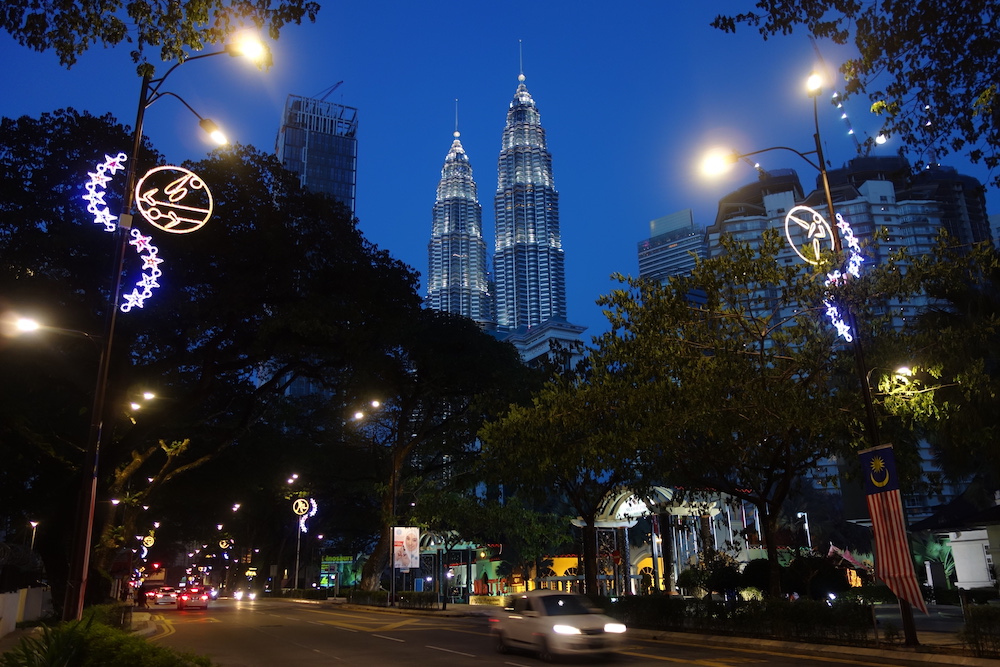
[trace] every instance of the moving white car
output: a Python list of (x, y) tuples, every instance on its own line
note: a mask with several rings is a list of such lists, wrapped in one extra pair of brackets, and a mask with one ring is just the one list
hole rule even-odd
[(497, 650), (503, 654), (513, 647), (535, 651), (545, 660), (560, 655), (608, 654), (618, 651), (624, 644), (626, 626), (606, 615), (596, 608), (582, 595), (551, 590), (535, 590), (516, 596), (512, 607), (491, 617), (490, 626), (497, 639)]

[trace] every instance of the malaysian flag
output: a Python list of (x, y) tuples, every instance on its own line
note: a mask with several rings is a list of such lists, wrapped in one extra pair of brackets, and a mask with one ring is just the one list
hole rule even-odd
[(858, 452), (863, 476), (864, 474), (867, 503), (872, 523), (875, 543), (877, 576), (899, 597), (924, 612), (928, 613), (916, 577), (906, 531), (906, 526), (893, 451), (890, 444)]

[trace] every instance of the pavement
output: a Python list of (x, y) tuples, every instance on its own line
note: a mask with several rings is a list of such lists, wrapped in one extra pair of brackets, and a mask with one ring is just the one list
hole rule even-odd
[[(766, 639), (710, 635), (691, 632), (671, 632), (629, 628), (629, 634), (634, 637), (684, 643), (696, 642), (700, 645), (738, 647), (792, 652), (812, 656), (879, 659), (892, 658), (895, 662), (921, 666), (946, 664), (973, 667), (999, 667), (1000, 660), (969, 657), (957, 635), (963, 624), (961, 608), (950, 606), (929, 605), (929, 615), (915, 614), (919, 646), (908, 647), (897, 644), (874, 647), (843, 646), (828, 644), (816, 644)], [(378, 608), (381, 612), (456, 617), (486, 617), (498, 608), (490, 606), (449, 603), (446, 610), (420, 610), (391, 608)], [(132, 631), (149, 637), (158, 630), (151, 610), (136, 608), (132, 615)], [(20, 629), (0, 638), (0, 654), (13, 649), (24, 636), (31, 636), (40, 632), (38, 628)], [(292, 600), (297, 603), (350, 608), (372, 608), (348, 604), (342, 599), (325, 601), (307, 600)], [(879, 607), (877, 614), (880, 621), (893, 622), (895, 605)]]

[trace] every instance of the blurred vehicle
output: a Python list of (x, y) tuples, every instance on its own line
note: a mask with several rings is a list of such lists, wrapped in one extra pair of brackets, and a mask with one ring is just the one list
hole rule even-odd
[(626, 626), (600, 612), (582, 595), (550, 590), (536, 590), (519, 595), (515, 598), (513, 608), (494, 613), (490, 620), (491, 631), (497, 637), (497, 652), (505, 653), (513, 647), (537, 652), (544, 660), (559, 655), (576, 655), (609, 654), (617, 651), (623, 646)]
[(153, 596), (157, 605), (164, 604), (175, 604), (177, 600), (177, 592), (173, 587), (165, 586), (161, 586), (155, 590)]
[(177, 606), (179, 610), (196, 607), (207, 608), (211, 598), (208, 589), (198, 586), (190, 586), (178, 592), (177, 597)]
[(219, 595), (219, 590), (213, 586), (208, 589), (209, 594), (212, 599), (217, 599)]

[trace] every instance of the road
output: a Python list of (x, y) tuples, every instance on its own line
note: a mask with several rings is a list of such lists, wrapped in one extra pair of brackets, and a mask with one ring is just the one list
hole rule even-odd
[[(246, 667), (352, 665), (375, 667), (386, 665), (444, 665), (452, 667), (503, 665), (513, 667), (542, 665), (538, 657), (528, 654), (498, 655), (483, 617), (440, 617), (366, 609), (351, 609), (299, 603), (283, 600), (268, 599), (252, 601), (217, 600), (209, 610), (184, 610), (162, 607), (151, 610), (158, 629), (149, 639), (176, 649), (207, 655), (224, 667)], [(623, 652), (614, 658), (615, 665), (697, 665), (703, 667), (783, 667), (852, 665), (878, 667), (902, 663), (889, 658), (826, 654), (818, 656), (798, 655), (793, 648), (768, 649), (747, 644), (743, 647), (700, 646), (695, 635), (681, 640), (653, 640), (632, 636)], [(562, 664), (596, 664), (591, 660), (563, 660)]]

